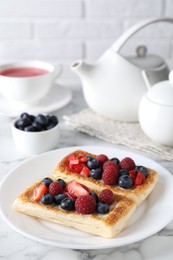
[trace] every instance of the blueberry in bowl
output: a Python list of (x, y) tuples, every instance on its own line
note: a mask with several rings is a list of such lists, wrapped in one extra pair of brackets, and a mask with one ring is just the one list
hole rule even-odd
[(42, 114), (32, 115), (25, 112), (12, 122), (11, 129), (13, 138), (16, 146), (19, 151), (28, 153), (32, 154), (36, 154), (48, 151), (57, 148), (58, 143), (59, 139), (59, 121), (57, 116), (52, 114)]

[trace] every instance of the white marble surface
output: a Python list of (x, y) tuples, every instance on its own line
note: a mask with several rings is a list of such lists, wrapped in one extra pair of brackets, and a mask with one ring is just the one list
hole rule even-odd
[[(109, 259), (124, 260), (130, 259), (137, 260), (173, 260), (173, 221), (162, 230), (156, 234), (142, 241), (125, 246), (103, 250), (73, 250), (57, 248), (52, 246), (42, 244), (31, 240), (23, 236), (15, 231), (4, 222), (0, 216), (0, 259), (18, 260), (20, 259), (33, 260), (37, 260), (41, 259), (45, 260), (54, 259), (86, 260), (90, 259), (97, 260)], [(65, 122), (61, 119), (64, 114), (68, 115), (75, 112), (79, 111), (86, 106), (84, 101), (80, 87), (72, 87), (73, 95), (73, 99), (70, 104), (56, 112), (60, 120), (61, 139), (58, 148), (79, 145), (94, 145), (92, 144), (101, 145), (112, 146), (111, 144), (75, 131), (64, 123)], [(13, 142), (10, 129), (11, 118), (0, 116), (0, 181), (12, 169), (24, 160), (30, 157), (29, 155), (19, 153), (16, 149)], [(161, 160), (155, 157), (152, 158), (166, 168), (173, 174), (173, 163)], [(158, 216), (153, 216), (153, 222), (156, 217)]]

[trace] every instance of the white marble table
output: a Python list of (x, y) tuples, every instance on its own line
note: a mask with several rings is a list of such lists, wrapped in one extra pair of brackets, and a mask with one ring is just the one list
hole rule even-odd
[[(146, 239), (136, 243), (121, 247), (103, 250), (77, 250), (63, 249), (39, 243), (29, 239), (16, 232), (3, 221), (0, 216), (0, 259), (18, 260), (22, 259), (33, 260), (43, 259), (44, 260), (54, 259), (75, 260), (79, 259), (84, 260), (90, 259), (97, 260), (109, 259), (124, 260), (130, 259), (137, 260), (173, 260), (173, 221), (161, 231), (154, 235)], [(113, 146), (110, 144), (105, 142), (75, 131), (71, 128), (61, 119), (64, 114), (68, 115), (78, 111), (85, 107), (86, 105), (83, 99), (82, 93), (80, 88), (72, 87), (73, 95), (73, 99), (70, 104), (56, 112), (60, 120), (61, 138), (58, 148), (79, 145), (94, 145)], [(31, 156), (24, 155), (16, 150), (11, 136), (10, 125), (12, 119), (0, 116), (0, 182), (7, 173), (21, 162), (30, 157)], [(173, 163), (163, 161), (153, 157), (151, 158), (158, 162), (173, 174)]]

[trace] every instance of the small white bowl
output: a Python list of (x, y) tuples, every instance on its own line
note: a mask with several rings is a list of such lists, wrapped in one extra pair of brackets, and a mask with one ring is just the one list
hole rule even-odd
[(29, 154), (37, 154), (52, 150), (58, 147), (59, 139), (59, 123), (55, 126), (49, 130), (42, 131), (38, 132), (28, 132), (21, 130), (18, 129), (15, 125), (17, 119), (12, 122), (11, 127), (11, 128), (13, 139), (17, 149), (22, 152)]

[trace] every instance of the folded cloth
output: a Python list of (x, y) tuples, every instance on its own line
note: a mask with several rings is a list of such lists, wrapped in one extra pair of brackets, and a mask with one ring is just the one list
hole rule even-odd
[(111, 143), (125, 146), (142, 151), (150, 153), (159, 157), (164, 160), (173, 161), (173, 148), (159, 145), (151, 141), (142, 131), (140, 127), (139, 123), (131, 123), (115, 121), (101, 116), (90, 109), (87, 108), (77, 113), (69, 116), (65, 115), (63, 117), (66, 122), (72, 126), (76, 130), (98, 138)]

